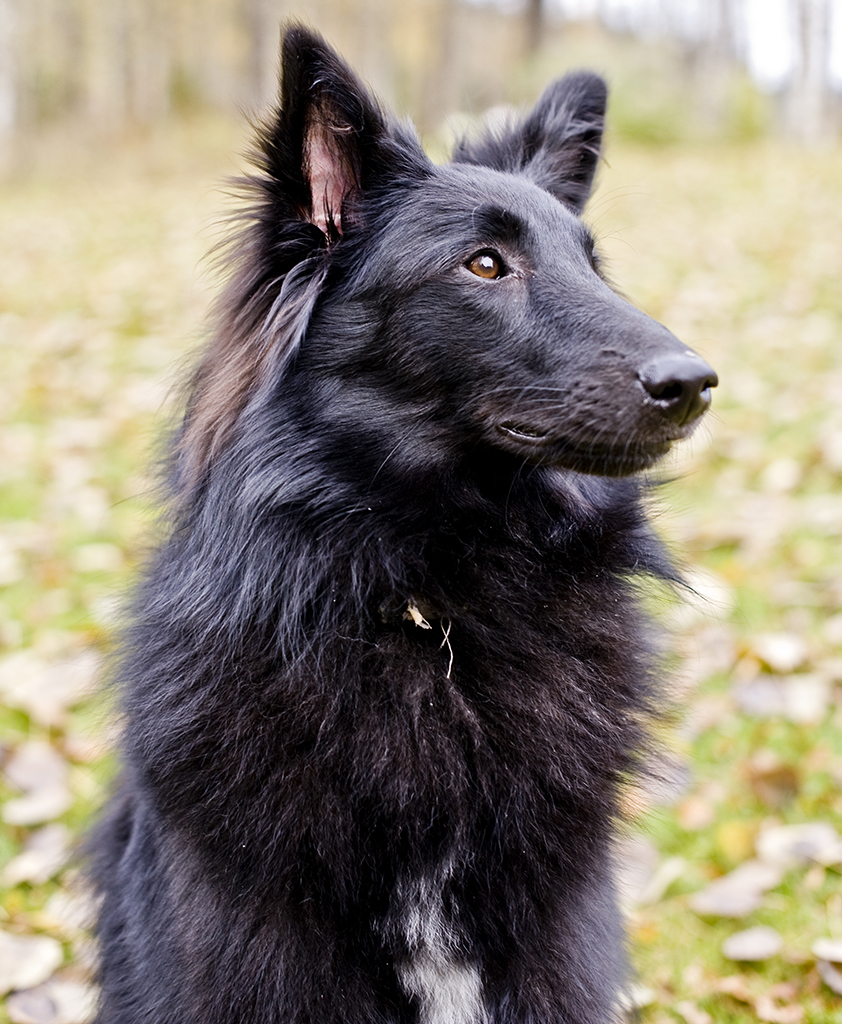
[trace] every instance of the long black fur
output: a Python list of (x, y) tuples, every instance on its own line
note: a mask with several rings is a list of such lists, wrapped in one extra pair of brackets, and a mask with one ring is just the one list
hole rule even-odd
[[(610, 860), (621, 789), (635, 773), (661, 699), (636, 593), (644, 577), (670, 578), (673, 572), (643, 513), (639, 475), (696, 421), (676, 425), (640, 383), (640, 366), (684, 346), (607, 287), (580, 219), (597, 163), (605, 102), (602, 80), (581, 72), (551, 85), (526, 121), (458, 146), (454, 164), (433, 166), (408, 128), (392, 122), (320, 38), (296, 27), (285, 34), (280, 108), (260, 134), (260, 165), (215, 338), (197, 372), (173, 459), (170, 528), (136, 595), (120, 667), (124, 718), (122, 780), (92, 843), (92, 873), (100, 896), (101, 1024), (603, 1024), (614, 1019), (626, 969)], [(478, 277), (476, 254), (496, 261), (499, 275)]]

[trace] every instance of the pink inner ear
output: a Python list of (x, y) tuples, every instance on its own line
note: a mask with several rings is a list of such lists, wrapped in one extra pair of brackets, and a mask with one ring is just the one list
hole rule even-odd
[(330, 130), (321, 125), (313, 125), (308, 141), (307, 157), (311, 196), (311, 220), (325, 235), (329, 234), (329, 224), (331, 217), (337, 231), (342, 235), (341, 211), (343, 199), (350, 190), (352, 184), (337, 147), (332, 144), (333, 140)]

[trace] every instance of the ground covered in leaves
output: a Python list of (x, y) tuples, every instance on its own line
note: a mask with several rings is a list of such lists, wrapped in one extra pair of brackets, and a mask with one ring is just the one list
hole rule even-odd
[[(842, 1024), (842, 545), (842, 151), (807, 154), (774, 145), (645, 151), (612, 144), (589, 217), (601, 236), (612, 276), (626, 294), (714, 362), (722, 381), (708, 425), (665, 469), (674, 479), (657, 496), (655, 513), (694, 585), (686, 603), (660, 609), (677, 636), (677, 688), (688, 713), (670, 739), (671, 763), (659, 790), (628, 794), (633, 825), (619, 848), (620, 869), (640, 983), (631, 996), (646, 1024), (768, 1021), (783, 1024)], [(212, 186), (236, 169), (230, 155), (240, 143), (230, 126), (201, 125), (134, 142), (93, 166), (72, 156), (0, 185), (0, 585), (0, 897), (0, 1019), (25, 1024), (80, 1024), (91, 1016), (86, 905), (74, 893), (70, 847), (110, 778), (108, 701), (96, 692), (117, 606), (151, 529), (153, 444), (167, 418), (167, 398), (201, 332), (215, 277), (203, 260), (226, 202)]]

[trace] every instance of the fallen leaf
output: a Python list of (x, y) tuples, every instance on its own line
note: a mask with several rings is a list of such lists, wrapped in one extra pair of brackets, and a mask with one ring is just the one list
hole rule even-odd
[(804, 875), (802, 883), (806, 891), (811, 892), (815, 892), (824, 886), (827, 876), (827, 870), (822, 864), (813, 863)]
[(2, 883), (9, 887), (25, 882), (33, 884), (42, 884), (55, 875), (67, 861), (70, 838), (70, 833), (66, 826), (56, 823), (47, 825), (31, 834), (25, 844), (23, 851), (6, 864), (2, 874)]
[[(842, 613), (837, 613), (825, 619), (822, 625), (823, 632), (826, 639), (832, 646), (838, 647), (842, 646)], [(842, 442), (842, 431), (839, 435)]]
[(61, 756), (47, 741), (31, 740), (20, 745), (6, 761), (5, 773), (11, 784), (26, 791), (24, 796), (6, 801), (2, 809), (2, 820), (13, 825), (33, 825), (55, 818), (64, 813), (72, 805), (72, 797), (67, 785), (68, 765)]
[(56, 786), (31, 792), (25, 796), (9, 800), (3, 805), (2, 818), (9, 825), (29, 826), (54, 819), (66, 812), (72, 804), (72, 797), (65, 787)]
[(772, 958), (779, 953), (783, 945), (783, 941), (779, 933), (773, 928), (764, 926), (759, 926), (734, 933), (723, 942), (722, 951), (725, 957), (732, 960), (758, 962)]
[(818, 724), (823, 720), (829, 709), (832, 696), (832, 686), (830, 680), (816, 673), (804, 674), (788, 677), (783, 683), (784, 715), (789, 721), (804, 725)]
[(100, 660), (93, 650), (83, 651), (71, 658), (67, 658), (50, 663), (29, 649), (9, 655), (0, 661), (0, 693), (9, 705), (23, 709), (37, 722), (45, 727), (62, 726), (67, 722), (67, 710), (97, 691)]
[(54, 978), (37, 987), (15, 992), (7, 998), (6, 1007), (11, 1024), (86, 1024), (95, 1017), (97, 997), (94, 987), (79, 981)]
[(57, 940), (47, 936), (18, 935), (0, 929), (0, 996), (14, 989), (31, 988), (47, 980), (62, 963), (63, 955), (61, 944)]
[(728, 884), (717, 884), (718, 880), (705, 889), (690, 896), (690, 906), (698, 915), (731, 918), (743, 918), (754, 912), (762, 905), (763, 890), (744, 889)]
[(63, 782), (66, 777), (67, 769), (65, 761), (50, 744), (42, 740), (29, 740), (16, 748), (5, 763), (4, 771), (10, 783), (18, 789), (29, 791)]
[(804, 1012), (801, 1006), (790, 1003), (780, 1006), (776, 1000), (791, 1000), (797, 998), (797, 991), (794, 986), (787, 983), (772, 986), (768, 992), (756, 995), (751, 990), (744, 976), (730, 976), (719, 980), (715, 986), (716, 991), (727, 994), (740, 1001), (752, 1006), (758, 1019), (771, 1024), (799, 1024), (803, 1020)]
[(783, 678), (776, 676), (761, 674), (736, 683), (733, 693), (738, 707), (746, 714), (756, 718), (781, 717), (798, 724), (817, 724), (823, 720), (830, 708), (832, 697), (832, 682), (825, 676), (815, 673), (804, 673)]
[(685, 967), (682, 973), (683, 981), (688, 988), (696, 992), (705, 991), (709, 990), (709, 985), (706, 980), (706, 974), (704, 968), (698, 962), (693, 962)]
[(761, 904), (764, 893), (780, 884), (783, 877), (783, 871), (775, 865), (765, 864), (755, 859), (741, 865), (730, 873), (712, 882), (704, 889), (692, 895), (689, 902), (692, 909), (700, 915), (734, 918), (741, 918), (756, 910)]
[(38, 919), (38, 926), (57, 931), (70, 939), (78, 938), (93, 927), (96, 921), (97, 905), (92, 893), (77, 879), (71, 881), (68, 888), (58, 889), (47, 901)]
[(708, 827), (715, 821), (716, 813), (713, 803), (700, 794), (693, 794), (680, 803), (675, 811), (681, 827), (688, 831), (697, 831)]
[(837, 862), (837, 858), (842, 857), (842, 841), (833, 826), (824, 822), (809, 822), (795, 825), (780, 825), (762, 828), (757, 835), (755, 845), (757, 855), (764, 863), (786, 869), (807, 863), (812, 860), (827, 865)]
[(620, 993), (618, 1001), (620, 1009), (629, 1014), (655, 1003), (656, 999), (656, 993), (652, 989), (645, 986), (635, 984)]
[(803, 469), (797, 460), (790, 458), (779, 458), (768, 464), (764, 469), (760, 478), (760, 485), (762, 490), (774, 493), (781, 493), (794, 490), (801, 480)]
[(715, 984), (715, 991), (730, 995), (739, 1001), (749, 1003), (752, 1001), (752, 995), (744, 977), (741, 975), (732, 975), (719, 979)]
[(817, 959), (822, 960), (829, 961), (833, 963), (842, 963), (842, 939), (822, 938), (815, 941), (811, 948), (812, 953)]
[(794, 1004), (778, 1005), (771, 995), (760, 994), (754, 1002), (754, 1010), (758, 1020), (772, 1024), (799, 1024), (804, 1018), (804, 1010), (801, 1006)]
[(0, 586), (8, 586), (17, 582), (23, 578), (25, 572), (24, 565), (10, 538), (0, 535)]
[(687, 1024), (713, 1024), (713, 1018), (706, 1012), (693, 1003), (685, 1000), (674, 1005), (672, 1009), (682, 1017), (683, 1017)]
[(673, 883), (681, 878), (687, 873), (688, 861), (682, 857), (674, 856), (665, 859), (659, 865), (651, 878), (639, 896), (639, 905), (644, 906), (659, 902)]
[(785, 675), (791, 673), (806, 663), (809, 653), (809, 649), (805, 640), (800, 634), (788, 632), (762, 634), (756, 637), (752, 646), (754, 652), (761, 662), (773, 672)]
[(834, 966), (826, 960), (819, 960), (816, 965), (819, 974), (824, 984), (837, 994), (842, 995), (842, 973)]
[(740, 710), (747, 715), (758, 718), (783, 717), (786, 706), (786, 698), (782, 680), (777, 677), (761, 674), (747, 680), (738, 682), (734, 689), (734, 697)]
[(799, 774), (792, 765), (784, 763), (771, 751), (764, 748), (753, 756), (746, 767), (747, 778), (755, 794), (762, 802), (775, 809), (779, 808), (790, 802), (797, 796), (800, 786)]
[(786, 1001), (792, 1001), (798, 997), (798, 989), (796, 985), (791, 982), (780, 982), (772, 985), (768, 990), (766, 994), (775, 999)]

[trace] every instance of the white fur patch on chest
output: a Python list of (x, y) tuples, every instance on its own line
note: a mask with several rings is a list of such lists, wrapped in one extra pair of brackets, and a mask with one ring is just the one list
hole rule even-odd
[(400, 979), (406, 991), (418, 999), (420, 1006), (420, 1024), (485, 1024), (487, 1016), (484, 1004), (480, 974), (476, 967), (465, 963), (459, 951), (459, 938), (454, 929), (447, 921), (443, 910), (440, 886), (424, 880), (402, 888), (401, 925), (410, 950), (410, 960), (399, 969)]

